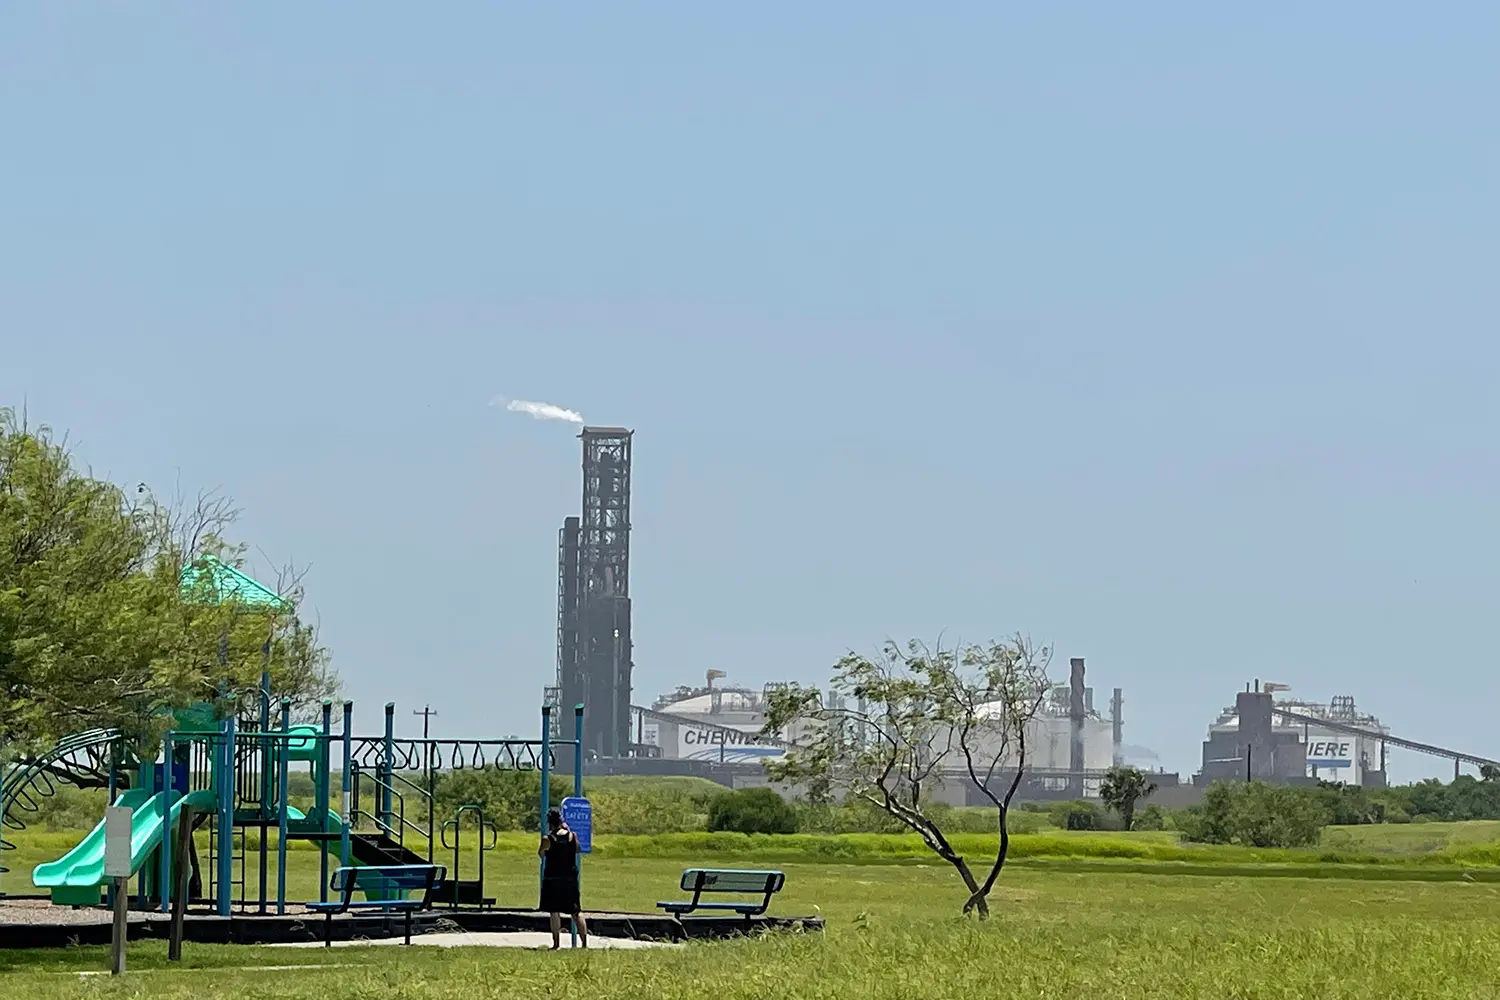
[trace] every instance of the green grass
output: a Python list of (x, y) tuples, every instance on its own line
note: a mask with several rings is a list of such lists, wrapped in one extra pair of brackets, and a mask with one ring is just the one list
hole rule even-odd
[[(984, 926), (955, 916), (963, 895), (954, 874), (935, 865), (787, 864), (788, 883), (775, 909), (784, 913), (822, 912), (829, 924), (825, 935), (785, 935), (734, 943), (696, 944), (683, 950), (555, 955), (522, 951), (341, 949), (331, 953), (188, 945), (186, 967), (167, 969), (161, 944), (132, 945), (132, 974), (122, 982), (78, 981), (69, 972), (106, 967), (105, 951), (94, 948), (30, 953), (0, 952), (0, 987), (33, 1000), (80, 996), (329, 998), (586, 997), (590, 1000), (709, 997), (719, 1000), (784, 997), (790, 1000), (1007, 998), (1072, 998), (1225, 1000), (1494, 998), (1500, 988), (1492, 957), (1500, 947), (1500, 886), (1464, 884), (1321, 882), (1303, 879), (1192, 879), (1018, 870), (1005, 874), (993, 895), (994, 917)], [(587, 863), (584, 894), (590, 907), (642, 909), (672, 894), (680, 859), (595, 859)], [(534, 869), (506, 864), (490, 883), (512, 901), (535, 893)], [(351, 963), (353, 968), (283, 972), (241, 971), (245, 965)]]
[[(1477, 822), (1329, 828), (1318, 848), (1302, 850), (1244, 848), (1235, 846), (1185, 844), (1168, 832), (1102, 833), (1050, 832), (1014, 835), (1011, 840), (1010, 861), (1015, 867), (1061, 871), (1126, 872), (1189, 875), (1277, 876), (1293, 871), (1306, 877), (1331, 878), (1492, 881), (1500, 878), (1500, 823)], [(734, 865), (832, 863), (864, 865), (929, 863), (934, 859), (926, 846), (915, 835), (861, 834), (772, 836), (725, 833), (685, 833), (648, 836), (597, 836), (594, 860), (667, 859)], [(84, 836), (81, 832), (24, 832), (11, 836), (20, 850), (5, 855), (13, 874), (0, 877), (0, 886), (12, 893), (30, 891), (29, 872), (37, 864), (58, 858)], [(501, 833), (496, 850), (487, 855), (487, 868), (533, 866), (536, 837), (529, 833)], [(994, 855), (995, 837), (989, 834), (956, 834), (950, 838), (956, 849), (977, 864)], [(316, 879), (317, 847), (309, 841), (293, 841), (288, 845), (294, 880), (301, 871)], [(459, 863), (470, 870), (476, 862), (470, 850)], [(425, 853), (421, 839), (411, 839), (411, 847)], [(200, 851), (206, 851), (207, 835), (199, 834)], [(452, 853), (439, 849), (437, 857), (448, 862)]]

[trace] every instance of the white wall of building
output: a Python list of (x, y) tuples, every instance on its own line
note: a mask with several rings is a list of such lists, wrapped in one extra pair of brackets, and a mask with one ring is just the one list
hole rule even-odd
[[(781, 749), (763, 744), (759, 735), (765, 716), (753, 710), (750, 700), (728, 691), (720, 699), (720, 712), (712, 712), (709, 696), (699, 696), (673, 704), (665, 711), (682, 722), (648, 718), (642, 725), (642, 738), (646, 744), (660, 747), (663, 758), (741, 762), (780, 755)], [(1067, 717), (1041, 716), (1028, 723), (1028, 764), (1033, 768), (1065, 770), (1071, 766), (1071, 722)], [(1087, 717), (1083, 723), (1085, 770), (1109, 769), (1113, 761), (1112, 726), (1108, 720)], [(982, 738), (976, 752), (976, 763), (989, 752)], [(1007, 763), (1015, 764), (1014, 748), (1007, 756)], [(791, 733), (794, 742), (803, 734)]]

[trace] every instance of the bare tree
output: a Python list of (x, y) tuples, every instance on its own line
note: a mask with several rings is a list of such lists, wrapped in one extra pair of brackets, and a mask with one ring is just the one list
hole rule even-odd
[[(987, 899), (1007, 859), (1010, 842), (1006, 816), (1028, 764), (1028, 730), (1047, 696), (1049, 651), (1018, 635), (1006, 642), (929, 646), (914, 639), (903, 648), (888, 640), (873, 658), (850, 652), (834, 668), (829, 695), (795, 685), (773, 692), (765, 732), (788, 741), (788, 754), (766, 766), (772, 779), (804, 785), (814, 796), (851, 795), (876, 805), (920, 836), (935, 854), (953, 866), (970, 892), (962, 911), (988, 917)], [(973, 784), (996, 810), (997, 850), (981, 880), (948, 840), (929, 807), (931, 790), (939, 783)]]

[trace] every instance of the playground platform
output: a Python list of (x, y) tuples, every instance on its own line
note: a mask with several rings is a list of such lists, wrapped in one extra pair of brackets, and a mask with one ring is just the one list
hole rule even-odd
[[(661, 913), (586, 912), (592, 938), (673, 942), (720, 939), (770, 931), (821, 932), (824, 923), (820, 917), (786, 917), (692, 916), (681, 918)], [(50, 948), (77, 945), (108, 945), (111, 933), (111, 914), (103, 908), (72, 909), (54, 906), (44, 897), (10, 897), (0, 901), (0, 948)], [(193, 943), (272, 945), (322, 942), (323, 917), (289, 904), (286, 915), (236, 914), (223, 918), (201, 907), (190, 907), (184, 918), (184, 940)], [(549, 931), (549, 915), (523, 909), (442, 909), (418, 913), (413, 920), (414, 933), (422, 935), (448, 933), (497, 934), (538, 933)], [(333, 938), (338, 941), (398, 939), (404, 934), (402, 917), (373, 914), (335, 916)], [(166, 939), (171, 918), (157, 912), (131, 911), (128, 923), (130, 940)]]

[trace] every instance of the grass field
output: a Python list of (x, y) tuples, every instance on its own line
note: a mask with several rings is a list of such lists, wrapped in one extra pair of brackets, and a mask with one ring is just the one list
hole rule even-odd
[[(752, 941), (696, 945), (673, 951), (570, 953), (343, 949), (332, 952), (189, 946), (187, 968), (165, 969), (163, 948), (150, 943), (131, 947), (132, 975), (122, 982), (79, 980), (72, 972), (106, 966), (103, 949), (0, 954), (0, 981), (10, 994), (37, 998), (91, 996), (331, 998), (335, 997), (712, 998), (1049, 998), (1350, 998), (1494, 998), (1500, 987), (1493, 957), (1500, 948), (1500, 887), (1469, 884), (1326, 882), (1298, 879), (1187, 879), (1159, 876), (1020, 871), (1008, 873), (995, 891), (995, 918), (983, 926), (954, 916), (962, 897), (955, 877), (938, 866), (793, 865), (777, 910), (788, 913), (822, 912), (829, 924), (824, 935), (788, 935)], [(681, 862), (660, 859), (596, 859), (588, 865), (585, 892), (590, 907), (641, 909), (672, 891)], [(506, 865), (489, 880), (504, 900), (526, 899), (536, 890), (532, 870)], [(324, 963), (352, 966), (318, 971), (246, 971), (245, 966)], [(306, 887), (309, 872), (299, 871), (295, 882)]]
[[(1500, 885), (1465, 879), (1439, 884), (1405, 880), (1406, 872), (1453, 869), (1457, 852), (1493, 850), (1500, 823), (1332, 829), (1321, 851), (1382, 858), (1382, 864), (1289, 862), (1230, 849), (1181, 847), (1167, 835), (1050, 835), (1053, 852), (1007, 871), (992, 897), (996, 916), (984, 926), (956, 916), (963, 892), (947, 866), (910, 860), (891, 864), (905, 849), (877, 850), (862, 838), (839, 838), (859, 847), (853, 860), (808, 855), (817, 848), (791, 840), (781, 848), (744, 837), (733, 845), (734, 860), (774, 863), (789, 875), (773, 912), (824, 915), (827, 933), (691, 946), (682, 950), (577, 954), (470, 950), (339, 949), (333, 952), (189, 946), (185, 966), (167, 967), (163, 946), (148, 942), (131, 947), (132, 974), (123, 981), (77, 977), (76, 971), (103, 969), (107, 960), (102, 948), (33, 953), (0, 951), (0, 988), (32, 998), (91, 996), (332, 998), (336, 997), (697, 998), (1046, 998), (1342, 999), (1500, 998)], [(626, 838), (585, 863), (584, 890), (589, 908), (643, 910), (672, 895), (683, 864), (715, 860), (711, 839), (657, 838), (650, 851)], [(487, 857), (487, 889), (505, 905), (529, 905), (536, 895), (535, 860), (519, 835)], [(76, 843), (78, 834), (25, 835), (6, 861), (22, 873)], [(317, 890), (317, 853), (304, 848), (289, 852), (289, 897), (313, 898)], [(1367, 867), (1403, 879), (1259, 877), (1267, 875), (1362, 875)], [(251, 965), (338, 964), (322, 970), (255, 971)], [(1098, 858), (1103, 844), (1116, 851), (1145, 849), (1144, 856)], [(1159, 860), (1171, 851), (1195, 851), (1197, 862)], [(1119, 862), (1139, 865), (1134, 875), (1107, 869)], [(11, 891), (27, 879), (6, 875)], [(1201, 877), (1178, 877), (1189, 866)]]

